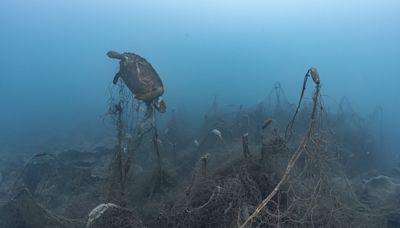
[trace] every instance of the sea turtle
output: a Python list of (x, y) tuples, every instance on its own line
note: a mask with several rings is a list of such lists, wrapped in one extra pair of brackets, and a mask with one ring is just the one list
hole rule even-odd
[(119, 78), (121, 78), (129, 89), (134, 95), (135, 99), (141, 100), (146, 103), (147, 109), (145, 116), (147, 119), (152, 113), (152, 106), (161, 113), (164, 113), (166, 111), (166, 107), (165, 103), (161, 97), (164, 91), (163, 84), (160, 78), (155, 70), (147, 60), (136, 54), (126, 52), (121, 54), (115, 51), (110, 51), (106, 53), (108, 57), (120, 60), (120, 67), (119, 71), (115, 76), (112, 83), (116, 84)]

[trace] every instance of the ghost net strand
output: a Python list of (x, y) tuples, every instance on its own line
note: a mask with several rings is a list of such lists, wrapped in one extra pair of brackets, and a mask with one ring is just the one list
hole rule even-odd
[(110, 89), (109, 111), (108, 113), (112, 121), (116, 128), (117, 136), (117, 145), (114, 150), (114, 154), (110, 166), (110, 183), (108, 197), (108, 201), (123, 206), (127, 205), (126, 194), (126, 187), (128, 176), (134, 155), (143, 141), (144, 136), (154, 128), (154, 124), (151, 121), (150, 125), (138, 112), (140, 109), (140, 104), (135, 100), (130, 92), (122, 82), (118, 82), (117, 86)]

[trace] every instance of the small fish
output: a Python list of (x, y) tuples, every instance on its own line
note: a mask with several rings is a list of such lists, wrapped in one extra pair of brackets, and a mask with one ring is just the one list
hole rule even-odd
[(217, 136), (221, 139), (222, 139), (222, 133), (217, 129), (213, 129), (211, 132)]
[(264, 129), (266, 128), (271, 124), (273, 120), (271, 119), (267, 119), (263, 122), (262, 126), (262, 130), (266, 130)]
[(199, 147), (200, 145), (200, 144), (196, 138), (193, 143), (194, 143), (195, 147)]

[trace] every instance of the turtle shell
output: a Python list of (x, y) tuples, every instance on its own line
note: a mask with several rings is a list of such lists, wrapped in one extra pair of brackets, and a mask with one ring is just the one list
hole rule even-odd
[(120, 70), (118, 74), (123, 80), (126, 85), (135, 96), (136, 99), (145, 101), (146, 102), (150, 102), (159, 97), (163, 94), (164, 90), (162, 81), (157, 73), (150, 63), (145, 59), (138, 55), (131, 53), (124, 53), (121, 55), (125, 58), (120, 61)]

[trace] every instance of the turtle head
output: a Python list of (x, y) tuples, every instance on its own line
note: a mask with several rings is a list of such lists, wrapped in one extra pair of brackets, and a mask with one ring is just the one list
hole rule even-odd
[(110, 58), (118, 59), (122, 61), (127, 59), (126, 58), (123, 54), (122, 54), (115, 51), (111, 51), (113, 50), (107, 52), (107, 56)]

